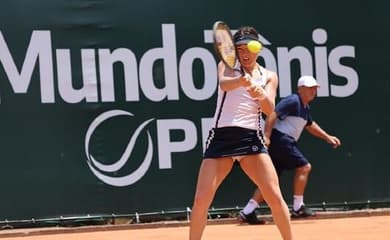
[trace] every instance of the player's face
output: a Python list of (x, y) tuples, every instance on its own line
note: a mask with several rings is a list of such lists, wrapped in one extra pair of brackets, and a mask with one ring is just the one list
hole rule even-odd
[(254, 53), (250, 52), (247, 46), (247, 44), (236, 45), (239, 60), (241, 64), (244, 68), (249, 68), (253, 67), (256, 62), (257, 57), (257, 53)]

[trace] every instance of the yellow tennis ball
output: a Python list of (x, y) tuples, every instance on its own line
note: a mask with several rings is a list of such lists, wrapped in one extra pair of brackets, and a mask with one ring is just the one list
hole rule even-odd
[(253, 40), (249, 42), (248, 41), (247, 46), (248, 50), (253, 53), (259, 53), (262, 47), (261, 43), (257, 41)]

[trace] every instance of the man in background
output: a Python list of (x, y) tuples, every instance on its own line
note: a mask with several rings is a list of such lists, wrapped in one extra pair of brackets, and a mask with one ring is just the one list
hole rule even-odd
[[(304, 128), (312, 135), (322, 139), (336, 148), (341, 144), (340, 140), (336, 137), (329, 134), (320, 127), (317, 123), (313, 121), (310, 111), (309, 103), (315, 99), (319, 85), (315, 79), (311, 76), (302, 76), (298, 81), (298, 93), (289, 95), (281, 100), (277, 105), (274, 112), (267, 117), (265, 128), (265, 143), (268, 147), (269, 152), (279, 178), (283, 171), (295, 169), (295, 173), (293, 187), (293, 204), (291, 214), (292, 218), (299, 218), (312, 216), (316, 215), (311, 209), (305, 206), (304, 201), (304, 194), (311, 168), (311, 164), (309, 162), (297, 146), (297, 142)], [(250, 224), (260, 224), (264, 222), (258, 219), (255, 211), (264, 200), (260, 189), (256, 189), (252, 197), (244, 208), (240, 213), (241, 220)]]

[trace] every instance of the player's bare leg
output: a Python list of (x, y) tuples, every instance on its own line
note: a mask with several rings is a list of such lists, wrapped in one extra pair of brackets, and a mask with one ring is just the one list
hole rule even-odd
[(225, 177), (227, 176), (233, 166), (233, 162), (231, 158), (221, 158), (217, 159), (207, 159), (203, 160), (200, 168), (195, 196), (193, 206), (191, 212), (191, 216), (189, 236), (189, 240), (200, 240), (202, 236), (205, 227), (207, 223), (208, 210), (215, 195), (215, 193)]
[(245, 172), (258, 187), (260, 189), (263, 196), (269, 207), (271, 208), (273, 219), (279, 230), (282, 236), (283, 240), (293, 240), (293, 236), (291, 227), (289, 210), (287, 205), (283, 198), (280, 190), (278, 177), (269, 155), (265, 154), (260, 154), (256, 155), (249, 155), (242, 159), (241, 158), (240, 164), (242, 168)]

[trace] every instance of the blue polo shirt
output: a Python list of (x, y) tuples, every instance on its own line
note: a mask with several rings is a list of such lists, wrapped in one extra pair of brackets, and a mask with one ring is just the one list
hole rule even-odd
[(291, 94), (280, 101), (275, 108), (275, 111), (278, 117), (275, 124), (273, 128), (278, 130), (280, 132), (288, 135), (295, 139), (297, 142), (304, 128), (312, 124), (312, 119), (309, 105), (305, 106), (302, 103), (298, 94)]

